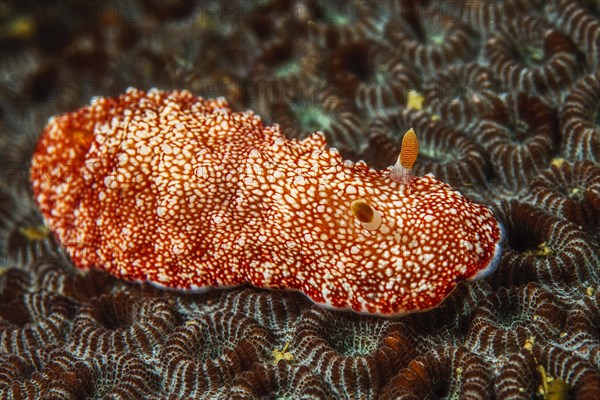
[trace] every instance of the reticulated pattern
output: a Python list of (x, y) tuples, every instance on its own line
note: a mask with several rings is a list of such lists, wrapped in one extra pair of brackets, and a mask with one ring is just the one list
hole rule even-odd
[(0, 173), (0, 183), (7, 186), (6, 189), (10, 188), (17, 195), (28, 195), (30, 187), (28, 172), (32, 156), (36, 146), (39, 134), (47, 122), (48, 118), (62, 111), (55, 103), (48, 105), (40, 105), (30, 108), (25, 112), (18, 109), (8, 108), (3, 111), (7, 114), (5, 120), (0, 120), (0, 128), (3, 133), (0, 139), (0, 157), (2, 161)]

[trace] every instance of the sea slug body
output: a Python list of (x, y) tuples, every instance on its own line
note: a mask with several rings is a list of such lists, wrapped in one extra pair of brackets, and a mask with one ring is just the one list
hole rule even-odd
[(494, 270), (500, 257), (502, 229), (488, 208), (472, 202), (431, 175), (397, 178), (398, 171), (409, 169), (417, 155), (416, 138), (407, 135), (410, 149), (399, 161), (411, 163), (376, 172), (363, 162), (343, 161), (335, 149), (327, 149), (323, 135), (316, 133), (303, 140), (286, 140), (277, 125), (265, 126), (253, 112), (233, 112), (224, 99), (206, 100), (185, 91), (129, 90), (118, 98), (95, 98), (89, 106), (52, 118), (43, 132), (32, 161), (31, 178), (34, 194), (48, 225), (80, 268), (99, 267), (118, 277), (183, 290), (233, 286), (249, 282), (258, 287), (300, 290), (319, 305), (364, 313), (391, 316), (429, 309), (440, 304), (460, 280), (480, 278)]

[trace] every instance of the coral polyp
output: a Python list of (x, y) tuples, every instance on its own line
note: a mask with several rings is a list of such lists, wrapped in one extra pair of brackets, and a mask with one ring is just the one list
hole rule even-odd
[(533, 91), (549, 102), (555, 104), (559, 103), (562, 95), (566, 88), (576, 80), (581, 71), (577, 50), (569, 38), (546, 21), (536, 16), (530, 15), (518, 20), (511, 20), (501, 25), (486, 43), (486, 54), (489, 59), (490, 67), (498, 79), (507, 86), (522, 91), (529, 92)]
[(475, 29), (450, 15), (441, 11), (435, 5), (428, 9), (418, 9), (414, 14), (410, 13), (404, 18), (391, 19), (386, 26), (386, 35), (391, 44), (398, 47), (399, 52), (418, 67), (432, 72), (442, 70), (452, 64), (468, 61), (475, 58), (479, 50), (479, 35)]
[(537, 99), (528, 97), (525, 93), (519, 93), (514, 96), (510, 95), (505, 97), (503, 101), (496, 102), (496, 107), (486, 114), (482, 120), (474, 127), (473, 132), (479, 142), (488, 153), (492, 162), (504, 185), (513, 190), (522, 188), (532, 177), (537, 175), (550, 161), (556, 151), (557, 143), (557, 123), (555, 113), (552, 108), (545, 103)]
[(600, 110), (598, 105), (600, 100), (600, 72), (584, 76), (572, 87), (565, 100), (561, 113), (560, 120), (561, 132), (563, 136), (562, 142), (563, 150), (569, 159), (588, 159), (597, 163), (600, 162)]
[(358, 153), (364, 149), (366, 141), (362, 133), (363, 123), (358, 117), (352, 103), (347, 101), (336, 91), (321, 85), (316, 84), (305, 87), (295, 87), (296, 90), (276, 99), (271, 106), (273, 118), (281, 125), (283, 131), (289, 137), (301, 139), (307, 137), (311, 132), (319, 131), (324, 133), (330, 146), (337, 148), (344, 154), (353, 152)]
[(359, 41), (342, 46), (333, 53), (330, 63), (330, 80), (347, 96), (354, 99), (356, 107), (369, 115), (375, 116), (379, 114), (384, 114), (405, 104), (407, 100), (408, 92), (422, 86), (418, 74), (413, 66), (396, 56), (388, 49), (372, 41)]
[(557, 160), (550, 168), (531, 181), (531, 190), (525, 201), (538, 205), (543, 209), (557, 216), (568, 220), (578, 225), (586, 227), (594, 231), (600, 229), (600, 166), (588, 161), (569, 162), (562, 160)]

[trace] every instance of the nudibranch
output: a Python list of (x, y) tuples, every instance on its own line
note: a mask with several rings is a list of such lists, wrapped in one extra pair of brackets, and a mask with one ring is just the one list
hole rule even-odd
[(48, 225), (79, 268), (99, 267), (125, 280), (148, 281), (161, 287), (197, 291), (212, 287), (228, 287), (248, 282), (257, 287), (303, 291), (316, 304), (336, 309), (351, 309), (355, 312), (391, 316), (429, 309), (439, 305), (459, 281), (482, 277), (494, 270), (500, 257), (502, 228), (488, 208), (470, 201), (431, 175), (409, 176), (418, 147), (413, 131), (408, 133), (397, 165), (376, 172), (363, 162), (344, 161), (335, 149), (327, 149), (323, 134), (315, 133), (302, 140), (286, 140), (277, 125), (265, 126), (253, 112), (233, 112), (224, 99), (206, 100), (185, 91), (142, 91), (130, 88), (118, 98), (94, 98), (89, 106), (50, 119), (38, 143), (32, 162), (31, 177), (33, 192)]

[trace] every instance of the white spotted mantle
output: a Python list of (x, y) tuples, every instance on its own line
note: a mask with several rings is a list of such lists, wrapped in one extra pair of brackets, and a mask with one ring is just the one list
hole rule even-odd
[[(389, 179), (389, 170), (374, 171), (362, 163), (344, 162), (335, 150), (327, 150), (323, 136), (316, 133), (301, 141), (286, 140), (277, 125), (266, 127), (253, 112), (234, 113), (223, 99), (205, 100), (185, 91), (164, 92), (130, 89), (117, 99), (95, 98), (90, 106), (51, 119), (42, 135), (32, 162), (31, 176), (34, 193), (48, 224), (79, 268), (99, 267), (122, 279), (148, 281), (161, 286), (185, 290), (236, 285), (248, 282), (259, 287), (301, 290), (316, 303), (338, 309), (382, 315), (397, 315), (436, 307), (452, 291), (458, 281), (483, 276), (494, 268), (499, 258), (502, 229), (487, 207), (471, 202), (431, 175), (413, 178), (410, 189), (403, 194), (398, 184)], [(382, 225), (375, 231), (368, 231), (355, 221), (350, 210), (351, 202), (362, 197), (382, 215)]]

